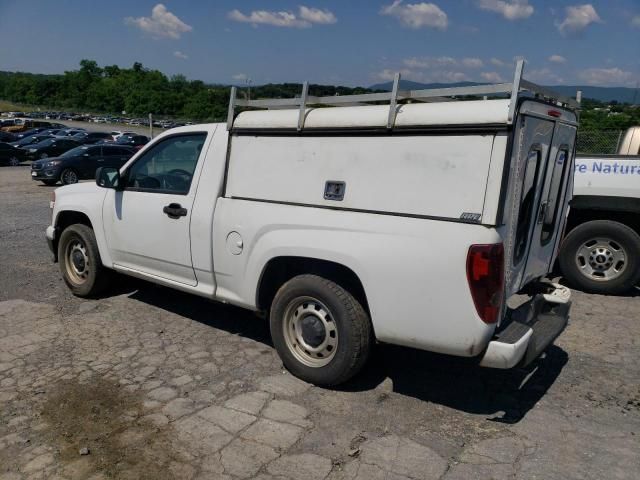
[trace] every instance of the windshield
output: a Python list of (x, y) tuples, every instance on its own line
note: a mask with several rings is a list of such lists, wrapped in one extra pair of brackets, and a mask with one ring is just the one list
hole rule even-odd
[(38, 148), (47, 147), (53, 144), (55, 140), (56, 139), (48, 139), (46, 140), (45, 140), (33, 145), (33, 148)]
[(87, 151), (89, 147), (87, 146), (79, 146), (81, 147), (76, 147), (63, 153), (60, 157), (69, 157), (78, 156), (83, 154)]

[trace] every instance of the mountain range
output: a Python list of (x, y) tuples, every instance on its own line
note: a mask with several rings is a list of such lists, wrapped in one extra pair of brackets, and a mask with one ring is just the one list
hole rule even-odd
[[(583, 94), (583, 98), (587, 98), (609, 103), (613, 101), (620, 103), (640, 103), (640, 89), (636, 88), (618, 87), (573, 86), (563, 85), (557, 85), (546, 87), (566, 96), (575, 97), (577, 90), (582, 90)], [(478, 85), (478, 83), (470, 82), (463, 82), (446, 84), (440, 83), (422, 83), (405, 80), (400, 80), (400, 90), (411, 90), (437, 88), (458, 87), (474, 85)], [(390, 91), (392, 88), (392, 82), (386, 82), (373, 85), (368, 88), (374, 90), (379, 90)]]

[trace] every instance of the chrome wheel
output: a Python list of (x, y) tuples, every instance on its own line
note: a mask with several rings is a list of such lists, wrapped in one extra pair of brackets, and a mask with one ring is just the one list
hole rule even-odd
[(74, 282), (75, 284), (80, 285), (86, 282), (89, 274), (90, 262), (86, 247), (79, 239), (74, 239), (66, 246), (65, 259), (65, 265), (67, 274), (70, 280)]
[(321, 367), (326, 365), (334, 358), (338, 344), (338, 332), (336, 323), (329, 309), (320, 301), (311, 297), (298, 297), (290, 302), (285, 311), (283, 325), (282, 324), (285, 342), (288, 348), (298, 361), (309, 367)]
[(9, 165), (12, 166), (17, 166), (20, 164), (20, 160), (16, 157), (14, 156), (10, 158), (9, 159)]
[(73, 184), (78, 182), (78, 177), (75, 171), (68, 169), (69, 170), (65, 170), (62, 174), (62, 180), (64, 184)]
[(575, 260), (579, 270), (583, 275), (592, 280), (601, 281), (610, 281), (622, 275), (627, 267), (627, 254), (622, 246), (617, 242), (611, 239), (603, 237), (597, 237), (584, 242), (577, 252)]

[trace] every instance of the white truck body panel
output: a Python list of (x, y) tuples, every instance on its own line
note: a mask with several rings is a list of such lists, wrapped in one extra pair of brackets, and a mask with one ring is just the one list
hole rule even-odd
[(611, 156), (578, 156), (575, 163), (574, 196), (635, 197), (640, 197), (640, 156), (609, 155)]
[[(482, 215), (493, 144), (493, 135), (461, 136), (378, 136), (364, 139), (358, 136), (323, 137), (233, 136), (227, 190), (229, 197), (291, 203), (303, 205), (318, 205), (336, 208), (458, 219), (467, 211)], [(325, 184), (329, 181), (345, 182), (345, 195), (342, 201), (324, 199)], [(504, 149), (495, 153), (504, 160)]]

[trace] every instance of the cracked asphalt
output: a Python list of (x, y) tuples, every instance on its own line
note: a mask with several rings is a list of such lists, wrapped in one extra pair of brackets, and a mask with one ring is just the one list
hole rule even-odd
[(392, 346), (377, 346), (371, 361), (358, 377), (338, 390), (321, 389), (302, 382), (285, 372), (270, 342), (266, 322), (243, 310), (211, 302), (137, 280), (120, 278), (107, 295), (98, 300), (81, 300), (70, 295), (50, 257), (43, 234), (50, 215), (48, 204), (51, 188), (30, 181), (28, 166), (0, 169), (0, 479), (224, 479), (546, 479), (637, 479), (640, 471), (640, 371), (639, 366), (640, 296), (604, 297), (575, 292), (570, 327), (532, 368), (505, 372), (481, 369), (465, 361)]

